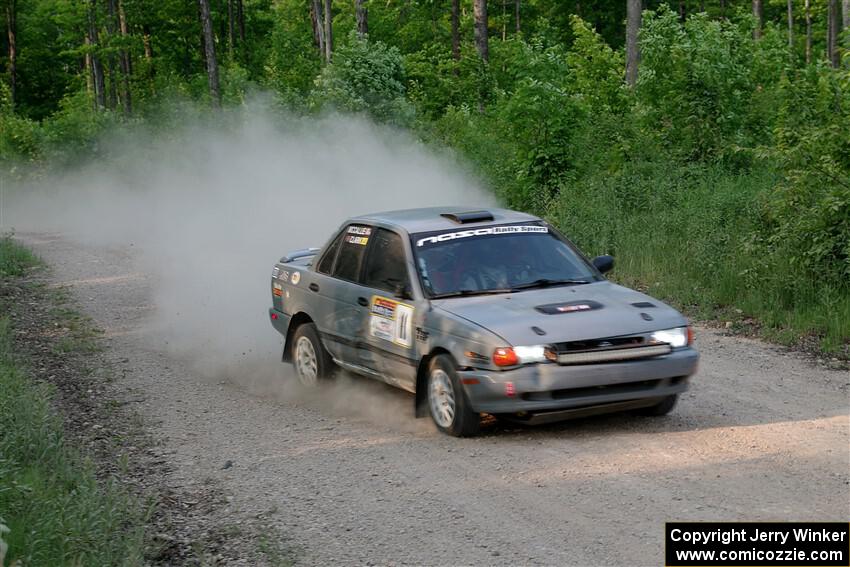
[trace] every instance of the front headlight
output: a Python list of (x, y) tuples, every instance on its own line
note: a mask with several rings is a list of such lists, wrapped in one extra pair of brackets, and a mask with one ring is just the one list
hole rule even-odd
[(526, 364), (543, 362), (547, 362), (546, 349), (545, 345), (537, 345), (533, 346), (501, 347), (495, 350), (493, 356), (493, 361), (496, 366), (514, 366), (520, 364)]
[(654, 342), (666, 343), (671, 345), (671, 347), (675, 348), (687, 346), (691, 341), (691, 335), (689, 327), (679, 327), (670, 329), (656, 331), (651, 334), (651, 340)]
[(522, 364), (535, 363), (548, 361), (545, 355), (545, 346), (541, 345), (536, 345), (534, 346), (522, 346), (514, 347), (514, 350), (521, 365)]

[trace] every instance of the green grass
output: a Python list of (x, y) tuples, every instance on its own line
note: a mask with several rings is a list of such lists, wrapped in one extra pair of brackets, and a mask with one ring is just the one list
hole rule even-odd
[(8, 234), (4, 235), (0, 235), (0, 277), (16, 277), (24, 275), (27, 269), (40, 264), (40, 260), (31, 252), (27, 249), (14, 241), (11, 235)]
[(731, 321), (737, 326), (748, 318), (755, 321), (747, 327), (758, 329), (763, 337), (785, 344), (809, 345), (814, 340), (825, 353), (850, 356), (850, 285), (842, 288), (821, 283), (815, 275), (798, 272), (790, 263), (782, 263), (780, 253), (769, 258), (747, 242), (760, 215), (760, 198), (776, 184), (777, 174), (768, 168), (739, 174), (714, 166), (661, 163), (631, 164), (622, 171), (595, 176), (565, 190), (551, 206), (548, 217), (590, 255), (609, 253), (617, 258), (612, 278), (669, 302), (696, 319)]
[[(8, 545), (6, 564), (57, 566), (64, 565), (141, 565), (143, 560), (145, 514), (141, 505), (114, 481), (98, 481), (92, 464), (70, 445), (65, 437), (62, 420), (51, 406), (53, 391), (50, 385), (33, 379), (23, 359), (13, 351), (13, 329), (8, 317), (0, 317), (0, 523), (10, 530), (0, 536)], [(5, 236), (0, 242), (2, 253), (1, 271), (4, 275), (21, 273), (38, 261)]]

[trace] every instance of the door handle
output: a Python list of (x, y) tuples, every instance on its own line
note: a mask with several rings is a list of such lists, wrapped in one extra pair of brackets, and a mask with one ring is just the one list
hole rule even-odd
[(308, 287), (311, 291), (316, 292), (320, 291), (319, 290), (319, 285), (314, 282), (312, 283), (310, 283)]
[(368, 300), (364, 297), (358, 297), (357, 299), (357, 303), (362, 306), (368, 306)]

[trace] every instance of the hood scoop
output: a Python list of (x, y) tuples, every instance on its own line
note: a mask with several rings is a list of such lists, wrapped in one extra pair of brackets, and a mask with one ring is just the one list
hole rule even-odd
[(578, 300), (576, 301), (548, 304), (534, 307), (538, 312), (549, 315), (588, 311), (604, 308), (602, 304), (596, 301), (590, 300)]

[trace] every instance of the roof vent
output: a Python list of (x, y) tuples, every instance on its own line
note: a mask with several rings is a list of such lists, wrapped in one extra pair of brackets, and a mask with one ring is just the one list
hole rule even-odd
[(491, 221), (495, 220), (491, 212), (483, 210), (473, 211), (454, 213), (444, 213), (439, 216), (441, 216), (459, 224), (463, 224), (479, 222)]

